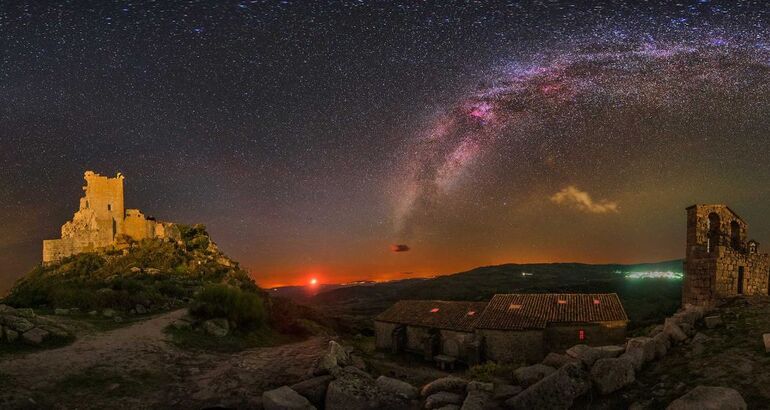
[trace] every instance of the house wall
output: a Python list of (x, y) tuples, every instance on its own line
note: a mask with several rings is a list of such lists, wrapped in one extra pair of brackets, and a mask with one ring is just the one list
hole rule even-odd
[(472, 341), (475, 336), (474, 333), (468, 332), (463, 332), (451, 330), (440, 330), (441, 342), (441, 353), (445, 355), (457, 358), (464, 361), (467, 357), (467, 353), (465, 349), (466, 344)]
[(391, 348), (392, 344), (392, 333), (395, 328), (400, 325), (386, 322), (374, 321), (375, 339), (375, 348), (380, 349), (386, 350)]
[(478, 329), (477, 333), (484, 338), (484, 347), (485, 359), (501, 363), (535, 363), (540, 361), (545, 357), (544, 336), (544, 332), (540, 330), (502, 330)]
[(417, 352), (423, 352), (424, 348), (422, 342), (423, 338), (428, 337), (430, 333), (430, 329), (429, 328), (414, 326), (407, 326), (406, 329), (406, 349)]
[[(558, 323), (550, 325), (544, 330), (544, 342), (547, 352), (562, 352), (577, 344), (586, 344), (592, 346), (601, 346), (617, 344), (621, 344), (625, 342), (626, 328), (626, 322), (603, 322), (599, 323), (582, 323), (560, 324)], [(584, 331), (585, 340), (580, 340), (579, 334), (580, 330)]]

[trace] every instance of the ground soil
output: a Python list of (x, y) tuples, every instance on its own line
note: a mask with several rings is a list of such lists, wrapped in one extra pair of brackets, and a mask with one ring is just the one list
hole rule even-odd
[(0, 408), (28, 408), (81, 409), (101, 408), (124, 409), (202, 408), (218, 406), (237, 408), (258, 408), (262, 390), (297, 382), (304, 378), (314, 362), (328, 347), (328, 338), (316, 337), (300, 342), (274, 347), (251, 349), (236, 353), (218, 353), (184, 350), (170, 343), (170, 335), (163, 331), (171, 322), (185, 314), (185, 310), (178, 310), (113, 330), (103, 331), (83, 331), (71, 345), (49, 350), (0, 357)]

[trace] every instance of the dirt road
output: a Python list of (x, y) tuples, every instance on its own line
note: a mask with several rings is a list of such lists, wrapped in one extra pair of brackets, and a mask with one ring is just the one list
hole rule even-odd
[(252, 349), (233, 354), (186, 351), (173, 346), (163, 329), (186, 312), (179, 310), (119, 329), (83, 335), (72, 344), (64, 347), (24, 355), (0, 357), (0, 408), (55, 408), (59, 409), (80, 408), (201, 408), (214, 405), (244, 408), (256, 406), (262, 391), (269, 388), (299, 381), (326, 348), (329, 339), (319, 337), (300, 342), (276, 347)]

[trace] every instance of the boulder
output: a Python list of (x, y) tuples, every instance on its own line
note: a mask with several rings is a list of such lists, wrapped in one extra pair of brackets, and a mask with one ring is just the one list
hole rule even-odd
[(637, 337), (628, 340), (626, 347), (626, 351), (637, 349), (641, 349), (643, 353), (643, 361), (646, 362), (652, 361), (656, 356), (656, 347), (654, 343), (652, 338), (648, 337)]
[(282, 386), (282, 387), (272, 390), (264, 392), (262, 396), (262, 402), (265, 410), (315, 410), (316, 408), (306, 398), (299, 394), (288, 386)]
[(421, 396), (425, 397), (438, 392), (451, 392), (461, 394), (465, 394), (468, 382), (458, 377), (449, 376), (443, 378), (437, 379), (423, 386), (421, 390)]
[(22, 333), (34, 328), (34, 324), (26, 318), (14, 315), (4, 314), (0, 314), (0, 324), (9, 329)]
[(444, 406), (437, 409), (435, 410), (460, 410), (460, 406), (455, 404), (450, 404), (445, 406)]
[(670, 342), (668, 336), (664, 333), (659, 333), (652, 338), (653, 344), (655, 348), (655, 358), (660, 359), (664, 357), (667, 353), (670, 346)]
[(604, 395), (612, 393), (634, 382), (635, 380), (635, 372), (633, 364), (629, 361), (616, 358), (604, 358), (596, 361), (591, 370), (591, 378), (598, 391)]
[(597, 347), (596, 348), (602, 356), (602, 358), (618, 358), (621, 354), (625, 352), (625, 348), (623, 346), (609, 345)]
[(54, 314), (57, 315), (69, 315), (70, 312), (69, 309), (57, 308), (55, 309), (54, 310)]
[(330, 382), (327, 389), (324, 408), (331, 410), (363, 410), (384, 409), (405, 410), (410, 408), (411, 404), (408, 400), (396, 395), (381, 391), (375, 384), (374, 380), (370, 377), (363, 377), (360, 370), (350, 366), (339, 371), (336, 379)]
[(22, 339), (25, 343), (33, 345), (39, 345), (48, 338), (49, 334), (50, 333), (40, 328), (34, 328), (27, 331), (22, 334)]
[(669, 318), (665, 320), (664, 329), (664, 333), (666, 333), (672, 341), (676, 343), (680, 343), (687, 340), (688, 336), (675, 321)]
[(104, 309), (102, 312), (102, 316), (106, 317), (107, 318), (111, 318), (115, 316), (116, 314), (115, 310), (111, 309), (107, 308), (109, 309)]
[(137, 273), (141, 272), (141, 268), (137, 267), (132, 267), (128, 270), (132, 273)]
[(51, 325), (40, 325), (39, 328), (50, 333), (52, 336), (60, 338), (65, 338), (69, 336), (71, 334), (65, 330), (59, 327)]
[(491, 393), (483, 390), (469, 390), (467, 395), (462, 403), (461, 410), (483, 410), (485, 409), (490, 398)]
[(649, 337), (653, 337), (662, 332), (663, 332), (663, 325), (655, 325), (650, 331), (648, 335)]
[(134, 308), (137, 314), (146, 314), (147, 312), (147, 310), (145, 306), (141, 304), (137, 304)]
[(548, 354), (542, 362), (542, 364), (553, 368), (557, 369), (568, 363), (578, 361), (574, 358), (565, 354), (553, 353), (548, 353)]
[(765, 333), (767, 334), (763, 334), (763, 341), (766, 353), (770, 353), (770, 333)]
[(375, 384), (380, 390), (400, 396), (406, 399), (415, 399), (419, 397), (419, 392), (417, 388), (406, 382), (396, 379), (384, 376), (381, 376), (376, 379)]
[(336, 362), (340, 367), (344, 367), (351, 364), (350, 358), (348, 354), (344, 348), (337, 342), (333, 340), (329, 342), (329, 354), (334, 358)]
[(554, 368), (540, 364), (535, 364), (535, 365), (517, 368), (514, 372), (514, 378), (521, 386), (525, 388), (536, 383), (548, 375), (556, 371)]
[(694, 326), (687, 323), (682, 323), (679, 325), (683, 332), (689, 337), (691, 337), (695, 334), (696, 330)]
[(216, 337), (223, 337), (227, 335), (230, 331), (229, 326), (227, 319), (219, 318), (215, 319), (210, 319), (205, 321), (201, 324), (202, 328), (206, 334)]
[(16, 311), (16, 309), (10, 306), (4, 304), (0, 304), (0, 314), (7, 313), (12, 313)]
[(325, 375), (312, 378), (295, 384), (289, 387), (299, 394), (306, 398), (310, 403), (319, 408), (323, 407), (325, 401), (326, 393), (329, 383), (335, 378), (329, 375)]
[(743, 410), (747, 409), (747, 405), (740, 393), (733, 389), (724, 387), (716, 387), (698, 386), (670, 404), (666, 410)]
[(565, 409), (570, 408), (576, 398), (590, 391), (591, 387), (590, 374), (578, 363), (569, 363), (519, 394), (505, 401), (506, 406), (515, 410), (544, 409)]
[(493, 393), (493, 397), (495, 400), (502, 401), (512, 397), (520, 393), (523, 389), (519, 386), (506, 384), (500, 384), (496, 385)]
[(463, 402), (463, 396), (457, 393), (445, 392), (442, 391), (432, 394), (426, 398), (424, 406), (427, 409), (436, 409), (450, 404), (461, 405)]
[(634, 349), (630, 351), (627, 351), (617, 358), (621, 360), (626, 360), (630, 362), (635, 370), (636, 371), (640, 371), (644, 364), (644, 353), (642, 349)]
[(162, 272), (160, 271), (162, 270), (155, 268), (148, 268), (144, 270), (146, 271), (145, 272), (150, 275), (156, 275)]
[(15, 342), (18, 338), (19, 337), (19, 333), (15, 331), (8, 328), (5, 328), (5, 337), (7, 342), (11, 343)]
[(584, 344), (579, 344), (567, 349), (566, 354), (580, 361), (589, 367), (597, 360), (602, 357), (602, 352), (595, 348), (588, 346)]
[(14, 314), (17, 316), (27, 319), (34, 319), (36, 316), (32, 308), (19, 308), (15, 310)]
[(703, 319), (705, 324), (708, 329), (712, 329), (717, 327), (723, 324), (722, 318), (718, 315), (713, 315), (715, 316), (710, 316), (706, 317)]
[(485, 382), (475, 381), (470, 381), (467, 386), (467, 392), (474, 391), (481, 391), (491, 393), (494, 391), (494, 384)]
[(171, 323), (171, 326), (178, 330), (190, 329), (192, 326), (192, 322), (184, 318), (178, 318)]

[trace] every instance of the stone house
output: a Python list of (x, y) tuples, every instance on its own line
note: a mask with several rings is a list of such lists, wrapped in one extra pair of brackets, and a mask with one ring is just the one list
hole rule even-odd
[(423, 355), (428, 361), (440, 353), (467, 362), (479, 362), (479, 347), (474, 330), (479, 316), (486, 306), (486, 302), (443, 301), (422, 300), (401, 300), (375, 318), (374, 322), (377, 348), (397, 353), (405, 351)]
[(748, 225), (731, 209), (725, 205), (694, 205), (686, 209), (687, 213), (687, 242), (682, 299), (683, 305), (689, 304), (704, 306), (711, 306), (720, 298), (741, 295), (768, 295), (770, 288), (770, 260), (767, 254), (758, 253), (759, 243), (753, 240), (748, 240)]
[(494, 296), (489, 303), (430, 301), (400, 301), (375, 318), (376, 347), (394, 352), (407, 351), (421, 353), (427, 360), (438, 354), (450, 356), (469, 364), (474, 364), (485, 359), (503, 363), (538, 362), (549, 352), (561, 352), (576, 344), (601, 345), (624, 343), (628, 319), (617, 294), (501, 294)]
[(119, 173), (113, 179), (90, 171), (85, 171), (84, 178), (87, 184), (83, 187), (84, 195), (80, 200), (78, 211), (74, 214), (72, 220), (65, 223), (61, 229), (61, 239), (43, 240), (43, 263), (53, 262), (68, 256), (84, 252), (90, 252), (115, 246), (124, 243), (126, 239), (138, 241), (145, 239), (156, 238), (179, 240), (180, 236), (178, 228), (172, 223), (159, 222), (152, 218), (145, 217), (138, 209), (124, 209), (124, 176)]

